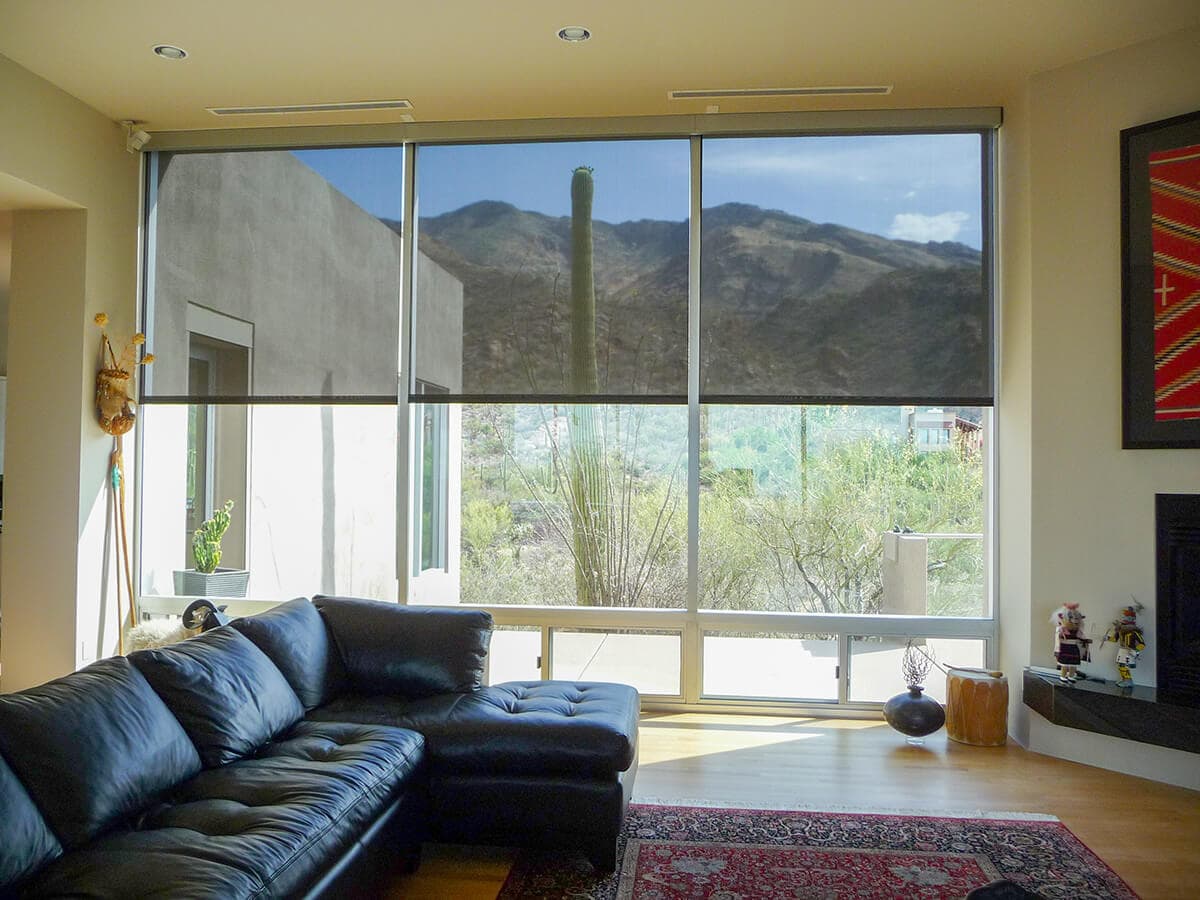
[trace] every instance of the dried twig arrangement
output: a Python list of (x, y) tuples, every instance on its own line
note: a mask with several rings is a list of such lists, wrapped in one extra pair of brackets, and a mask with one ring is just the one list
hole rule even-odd
[(910, 639), (906, 645), (901, 667), (906, 684), (910, 686), (923, 685), (935, 661), (933, 657), (923, 648), (919, 647)]

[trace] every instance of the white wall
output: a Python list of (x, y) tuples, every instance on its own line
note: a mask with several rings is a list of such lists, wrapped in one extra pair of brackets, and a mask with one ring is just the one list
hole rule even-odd
[(0, 591), (4, 606), (3, 639), (0, 643), (4, 690), (19, 689), (65, 673), (116, 648), (116, 626), (111, 573), (105, 572), (105, 489), (111, 441), (95, 423), (92, 409), (99, 340), (91, 317), (103, 309), (111, 315), (113, 334), (131, 334), (135, 320), (139, 158), (125, 152), (121, 128), (84, 104), (0, 56), (0, 176), (30, 185), (72, 211), (14, 212), (8, 372), (8, 426), (6, 430), (4, 554)]
[[(1200, 493), (1200, 452), (1193, 450), (1121, 450), (1121, 319), (1119, 131), (1124, 128), (1200, 109), (1200, 29), (1194, 29), (1035, 76), (1029, 86), (1029, 222), (1031, 373), (1029, 541), (1031, 545), (1029, 626), (1031, 663), (1052, 665), (1050, 614), (1063, 601), (1078, 601), (1088, 616), (1087, 631), (1098, 642), (1108, 624), (1132, 594), (1147, 606), (1142, 622), (1153, 636), (1155, 624), (1154, 494), (1158, 492)], [(1093, 748), (1097, 765), (1106, 765), (1105, 749), (1115, 740), (1072, 731), (1076, 741)], [(1153, 638), (1135, 674), (1137, 683), (1154, 684), (1155, 655)], [(1058, 750), (1040, 724), (1031, 737), (1032, 749)], [(1090, 668), (1113, 675), (1111, 644)], [(1178, 753), (1167, 757), (1200, 772), (1200, 756)], [(1163, 780), (1171, 780), (1160, 764), (1155, 767)]]

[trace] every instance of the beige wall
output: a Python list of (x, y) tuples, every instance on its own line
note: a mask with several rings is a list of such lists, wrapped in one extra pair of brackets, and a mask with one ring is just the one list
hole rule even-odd
[(1026, 744), (1028, 736), (1019, 686), (1021, 669), (1029, 664), (1030, 642), (1031, 552), (1030, 518), (1031, 414), (1031, 364), (1030, 201), (1028, 183), (1029, 139), (1028, 85), (1022, 85), (1005, 108), (1005, 122), (1000, 134), (997, 199), (999, 230), (999, 280), (997, 296), (997, 351), (999, 376), (997, 388), (997, 462), (994, 481), (995, 503), (997, 594), (996, 599), (999, 623), (999, 665), (1010, 677), (1010, 726), (1018, 740)]
[[(1090, 667), (1113, 676), (1113, 645), (1098, 649), (1104, 629), (1131, 594), (1147, 606), (1143, 621), (1152, 636), (1155, 622), (1154, 496), (1156, 492), (1200, 492), (1200, 455), (1194, 450), (1121, 450), (1121, 313), (1119, 131), (1124, 128), (1200, 109), (1200, 29), (1194, 29), (1036, 76), (1030, 82), (1029, 133), (1029, 251), (1031, 287), (1031, 410), (1029, 539), (1031, 544), (1030, 603), (1031, 662), (1052, 665), (1050, 615), (1062, 601), (1080, 601), (1097, 661)], [(1200, 766), (1195, 755), (1176, 753), (1177, 772), (1156, 758), (1153, 770), (1135, 772), (1200, 788)], [(1152, 637), (1135, 674), (1138, 683), (1154, 683), (1154, 641)], [(1099, 765), (1109, 739), (1074, 733), (1082, 754), (1092, 747)], [(1039, 721), (1030, 746), (1061, 752)], [(1149, 754), (1140, 754), (1128, 764), (1133, 771)]]
[(60, 206), (76, 206), (76, 212), (14, 211), (6, 442), (4, 562), (0, 585), (3, 619), (0, 658), (3, 690), (14, 690), (58, 676), (115, 649), (116, 624), (111, 587), (104, 568), (105, 481), (111, 441), (95, 425), (91, 411), (98, 334), (90, 318), (101, 309), (110, 312), (114, 334), (129, 334), (135, 321), (139, 158), (126, 153), (120, 127), (85, 105), (0, 56), (0, 174), (58, 197)]
[(0, 209), (0, 376), (7, 374), (8, 320), (8, 311), (11, 270), (12, 213), (6, 210)]

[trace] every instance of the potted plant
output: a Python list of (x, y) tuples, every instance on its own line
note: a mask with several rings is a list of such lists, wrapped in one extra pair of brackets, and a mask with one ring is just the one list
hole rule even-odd
[(234, 502), (231, 498), (209, 518), (197, 528), (193, 536), (192, 546), (195, 568), (174, 571), (174, 587), (176, 596), (219, 597), (246, 597), (249, 573), (246, 569), (219, 568), (222, 553), (221, 541), (230, 524)]

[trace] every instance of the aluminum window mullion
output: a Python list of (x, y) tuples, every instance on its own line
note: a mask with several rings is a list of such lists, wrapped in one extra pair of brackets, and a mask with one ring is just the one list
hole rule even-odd
[(413, 409), (408, 398), (415, 384), (415, 377), (410, 362), (413, 358), (412, 349), (413, 269), (415, 264), (417, 199), (416, 194), (416, 147), (408, 143), (403, 154), (403, 206), (401, 236), (401, 325), (397, 361), (397, 396), (396, 569), (398, 585), (398, 602), (406, 605), (411, 599), (413, 556), (412, 537), (415, 533), (412, 464), (415, 452), (412, 442), (417, 431), (411, 418)]
[(983, 471), (984, 483), (984, 568), (986, 597), (992, 632), (987, 644), (986, 665), (992, 668), (999, 668), (999, 606), (1001, 601), (999, 586), (997, 508), (999, 467), (997, 463), (997, 412), (1000, 408), (1001, 388), (999, 372), (1002, 338), (999, 327), (1001, 299), (997, 252), (998, 164), (996, 131), (983, 133), (982, 141), (982, 234), (983, 262), (988, 280), (985, 287), (989, 295), (992, 388), (993, 404), (983, 411), (984, 435)]
[(848, 634), (840, 631), (837, 635), (838, 645), (838, 670), (837, 701), (839, 705), (844, 705), (850, 702), (850, 654), (849, 650), (850, 638)]
[[(142, 302), (136, 314), (141, 316), (140, 331), (147, 335), (150, 347), (154, 346), (152, 318), (154, 298), (158, 157), (157, 153), (142, 154), (139, 175), (139, 209), (144, 211), (138, 222), (139, 231), (137, 243), (138, 263), (136, 268)], [(145, 515), (143, 504), (142, 467), (145, 427), (136, 427), (134, 431), (134, 460), (132, 484), (133, 538), (133, 569), (137, 579), (134, 589), (136, 600), (132, 606), (141, 612), (142, 588), (142, 525)], [(140, 379), (144, 389), (152, 377), (151, 367), (142, 367)]]
[(702, 144), (699, 136), (690, 138), (689, 241), (687, 386), (688, 396), (687, 536), (687, 609), (689, 622), (684, 631), (681, 652), (682, 695), (686, 702), (697, 702), (702, 692), (703, 633), (697, 623), (700, 590), (699, 583), (700, 424), (699, 388), (700, 384), (700, 256), (702, 204), (701, 188)]

